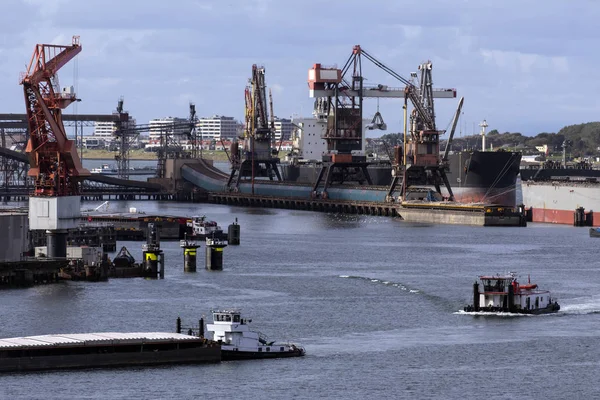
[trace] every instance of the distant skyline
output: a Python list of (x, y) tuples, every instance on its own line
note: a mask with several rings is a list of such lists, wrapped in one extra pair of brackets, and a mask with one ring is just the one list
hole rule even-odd
[[(36, 43), (69, 44), (73, 35), (79, 35), (83, 49), (80, 55), (59, 72), (61, 86), (75, 85), (81, 102), (67, 109), (66, 113), (112, 113), (120, 96), (125, 98), (125, 108), (140, 123), (167, 116), (187, 117), (189, 101), (194, 102), (199, 116), (226, 115), (242, 121), (244, 113), (244, 89), (254, 63), (265, 66), (267, 85), (272, 89), (275, 115), (281, 118), (311, 115), (313, 102), (308, 96), (307, 71), (315, 63), (342, 67), (356, 43), (407, 79), (422, 61), (432, 60), (434, 87), (455, 88), (465, 99), (461, 124), (463, 135), (479, 131), (478, 123), (486, 118), (490, 129), (534, 135), (543, 132), (556, 132), (564, 126), (600, 120), (599, 100), (600, 78), (594, 69), (600, 56), (594, 51), (600, 34), (596, 26), (600, 16), (600, 4), (592, 0), (505, 1), (501, 2), (462, 0), (453, 1), (431, 0), (425, 3), (415, 0), (332, 1), (240, 0), (203, 1), (27, 0), (4, 0), (0, 5), (0, 85), (3, 95), (0, 99), (0, 112), (25, 113), (22, 89), (18, 84), (19, 73), (25, 69)], [(380, 100), (379, 108), (389, 128), (386, 132), (372, 131), (369, 137), (401, 130), (401, 100)], [(448, 128), (458, 99), (436, 101), (437, 124), (440, 129)], [(365, 63), (362, 71), (368, 82), (400, 87), (399, 82), (369, 63)], [(377, 109), (377, 100), (367, 99), (363, 116), (370, 119)]]

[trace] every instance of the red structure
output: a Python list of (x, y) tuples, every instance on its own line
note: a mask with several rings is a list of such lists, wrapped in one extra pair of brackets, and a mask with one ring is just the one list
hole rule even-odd
[(78, 180), (91, 174), (83, 168), (74, 141), (68, 139), (65, 130), (62, 119), (62, 110), (77, 99), (72, 87), (60, 90), (57, 75), (58, 70), (77, 55), (81, 50), (78, 36), (74, 36), (72, 44), (68, 46), (37, 44), (26, 72), (20, 82), (23, 86), (28, 119), (29, 137), (26, 152), (30, 160), (30, 167), (28, 175), (35, 178), (34, 191), (33, 196), (67, 196), (79, 194)]

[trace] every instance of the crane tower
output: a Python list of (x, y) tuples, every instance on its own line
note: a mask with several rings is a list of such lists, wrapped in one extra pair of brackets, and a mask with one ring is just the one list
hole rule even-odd
[[(410, 117), (410, 131), (405, 133), (405, 142), (403, 148), (396, 152), (397, 156), (394, 165), (395, 176), (389, 190), (390, 197), (401, 178), (402, 196), (404, 198), (408, 186), (422, 184), (435, 186), (439, 193), (442, 182), (453, 198), (449, 183), (445, 174), (446, 166), (440, 156), (439, 143), (439, 136), (445, 132), (436, 129), (434, 106), (434, 98), (456, 98), (456, 89), (433, 89), (431, 74), (432, 66), (431, 61), (419, 65), (420, 77), (417, 73), (411, 74), (415, 80), (407, 80), (371, 55), (357, 44), (342, 69), (323, 67), (317, 63), (309, 70), (308, 79), (310, 97), (315, 97), (315, 110), (327, 116), (327, 128), (323, 137), (327, 144), (327, 152), (323, 156), (323, 166), (313, 188), (313, 197), (327, 198), (327, 189), (332, 184), (354, 181), (360, 184), (364, 181), (371, 183), (367, 167), (368, 163), (361, 151), (363, 136), (363, 99), (368, 98), (393, 98), (404, 99), (404, 111), (405, 125), (408, 124), (407, 110), (409, 100), (412, 106)], [(363, 57), (403, 84), (400, 88), (379, 84), (366, 84), (362, 73)], [(378, 112), (372, 124), (379, 127), (385, 125)]]
[(275, 177), (281, 182), (281, 176), (277, 165), (280, 161), (277, 155), (277, 150), (272, 147), (272, 143), (274, 136), (274, 125), (268, 114), (265, 77), (265, 67), (258, 67), (255, 63), (252, 67), (252, 76), (245, 90), (245, 126), (242, 139), (242, 150), (240, 154), (238, 143), (233, 141), (231, 151), (231, 160), (232, 168), (227, 186), (236, 191), (241, 181), (250, 178), (252, 185), (252, 193), (254, 193), (254, 181), (256, 177), (268, 177), (271, 181)]
[(75, 142), (67, 138), (62, 119), (62, 110), (77, 100), (72, 86), (60, 90), (57, 74), (58, 70), (77, 55), (81, 50), (78, 36), (74, 36), (71, 45), (59, 45), (37, 44), (26, 72), (22, 74), (20, 82), (24, 90), (24, 96), (28, 119), (29, 138), (26, 149), (31, 165), (28, 175), (34, 178), (34, 188), (29, 201), (29, 217), (30, 229), (46, 229), (48, 234), (48, 257), (66, 257), (66, 230), (77, 226), (80, 215), (79, 181), (90, 174), (88, 170), (84, 169), (78, 156)]

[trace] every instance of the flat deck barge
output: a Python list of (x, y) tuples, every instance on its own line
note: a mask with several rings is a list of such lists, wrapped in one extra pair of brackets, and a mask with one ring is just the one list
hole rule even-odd
[(327, 199), (318, 199), (253, 195), (243, 193), (211, 192), (207, 194), (209, 202), (228, 205), (305, 210), (314, 211), (398, 217), (408, 222), (456, 224), (482, 226), (526, 226), (525, 212), (517, 207), (508, 207), (473, 203), (409, 201), (399, 203), (395, 202), (355, 201)]
[(117, 240), (145, 240), (146, 236), (148, 223), (152, 223), (160, 225), (161, 231), (160, 235), (162, 240), (178, 240), (184, 237), (187, 227), (188, 217), (156, 215), (150, 215), (136, 212), (120, 213), (83, 212), (80, 223), (83, 227), (107, 225), (113, 226)]
[(116, 332), (98, 333), (45, 335), (0, 339), (0, 372), (14, 372), (44, 370), (78, 368), (116, 367), (129, 366), (192, 363), (215, 363), (221, 361), (221, 347), (218, 343), (199, 337), (176, 333), (154, 332), (121, 333)]

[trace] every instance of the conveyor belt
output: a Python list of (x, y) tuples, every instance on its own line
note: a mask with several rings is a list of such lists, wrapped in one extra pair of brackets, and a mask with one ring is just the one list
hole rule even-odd
[[(145, 189), (146, 190), (151, 190), (160, 191), (161, 187), (160, 184), (145, 182), (144, 181), (128, 180), (107, 176), (100, 174), (93, 174), (84, 180), (95, 182), (124, 187)], [(17, 161), (29, 164), (29, 160), (26, 154), (5, 148), (0, 147), (0, 156), (6, 157)]]

